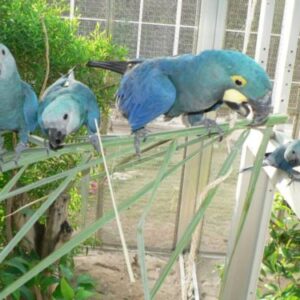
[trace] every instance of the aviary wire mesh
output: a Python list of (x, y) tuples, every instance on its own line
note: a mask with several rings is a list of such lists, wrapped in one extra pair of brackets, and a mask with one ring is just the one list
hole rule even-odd
[[(183, 0), (182, 5), (180, 22), (175, 20), (178, 13), (178, 0), (109, 0), (74, 0), (75, 4), (75, 14), (80, 20), (80, 33), (84, 35), (93, 30), (98, 22), (103, 30), (110, 24), (113, 41), (128, 48), (130, 58), (143, 57), (153, 57), (195, 52), (197, 40), (197, 31), (199, 20), (201, 0)], [(167, 181), (162, 183), (153, 212), (148, 219), (151, 228), (146, 226), (146, 245), (153, 249), (168, 250), (174, 246), (174, 236), (176, 228), (176, 217), (178, 206), (180, 179), (180, 172), (176, 173)], [(234, 174), (228, 183), (232, 185), (220, 189), (219, 197), (209, 209), (205, 218), (201, 250), (207, 252), (225, 252), (234, 201)], [(245, 30), (248, 0), (229, 0), (226, 31), (224, 43), (224, 48), (242, 50)], [(123, 187), (129, 185), (132, 193), (142, 185), (143, 177), (155, 177), (155, 168), (162, 162), (158, 160), (151, 162), (132, 173), (124, 185), (119, 177), (114, 180), (118, 201), (122, 201), (122, 197), (128, 192)], [(285, 0), (278, 0), (276, 2), (268, 64), (267, 69), (272, 79), (274, 78)], [(125, 231), (131, 246), (135, 247), (136, 223), (144, 204), (140, 204), (140, 208), (122, 216), (125, 226)], [(290, 110), (291, 114), (299, 113), (300, 87), (300, 69), (296, 67), (294, 71), (294, 75), (290, 97)], [(250, 56), (254, 56), (256, 41), (260, 7), (261, 1), (258, 0), (247, 52)], [(111, 223), (102, 230), (102, 238), (105, 244), (119, 244), (115, 223)], [(225, 154), (225, 147), (214, 150), (214, 161), (222, 161), (221, 153)], [(104, 210), (110, 208), (110, 201), (107, 189), (105, 193)], [(95, 203), (90, 202), (89, 214), (95, 213)], [(300, 65), (300, 47), (298, 47), (296, 66)], [(179, 25), (179, 34), (178, 45), (175, 38), (176, 31)], [(237, 171), (238, 164), (234, 167)], [(154, 233), (158, 238), (153, 238)], [(226, 194), (227, 201), (224, 200)]]

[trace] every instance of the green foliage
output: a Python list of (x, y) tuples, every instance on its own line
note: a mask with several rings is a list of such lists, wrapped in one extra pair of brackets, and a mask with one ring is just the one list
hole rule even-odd
[(44, 21), (47, 29), (50, 49), (49, 58), (51, 67), (48, 85), (54, 81), (71, 68), (76, 65), (76, 77), (91, 87), (97, 96), (103, 112), (108, 113), (115, 87), (111, 89), (105, 89), (104, 86), (111, 85), (112, 78), (110, 72), (102, 72), (85, 66), (88, 60), (93, 59), (98, 60), (121, 59), (126, 55), (126, 50), (112, 43), (110, 37), (107, 37), (106, 32), (100, 30), (99, 26), (87, 36), (82, 36), (78, 35), (79, 23), (76, 19), (70, 21), (61, 17), (66, 11), (62, 1), (52, 1), (51, 5), (45, 0), (13, 0), (9, 1), (5, 0), (0, 0), (0, 5), (1, 9), (0, 14), (0, 41), (8, 46), (16, 59), (22, 78), (32, 84), (38, 94), (40, 90), (45, 76), (46, 65), (45, 52), (45, 36), (42, 27), (42, 18)]
[[(70, 20), (61, 17), (68, 12), (64, 1), (54, 1), (38, 0), (0, 0), (0, 42), (6, 44), (14, 55), (20, 72), (23, 79), (33, 85), (35, 91), (39, 94), (44, 80), (46, 67), (45, 46), (45, 34), (42, 27), (42, 19), (47, 29), (50, 50), (49, 55), (50, 64), (49, 85), (71, 68), (76, 66), (75, 73), (77, 79), (85, 83), (93, 90), (102, 109), (102, 119), (109, 114), (110, 109), (116, 88), (116, 81), (110, 72), (101, 71), (85, 66), (88, 60), (93, 59), (98, 60), (123, 59), (126, 53), (125, 49), (112, 43), (105, 31), (101, 31), (99, 26), (87, 36), (79, 36), (79, 23), (77, 19)], [(62, 156), (56, 159), (52, 159), (28, 168), (19, 183), (24, 185), (42, 178), (72, 167), (78, 162), (79, 156), (75, 154)], [(49, 193), (56, 183), (31, 192), (32, 198), (41, 197)], [(5, 184), (12, 174), (5, 174), (0, 176), (0, 188)], [(85, 135), (87, 130), (83, 128), (79, 133)]]
[(281, 195), (277, 194), (275, 198), (269, 230), (270, 238), (268, 244), (265, 248), (260, 280), (263, 287), (258, 290), (258, 295), (259, 299), (286, 299), (293, 300), (300, 299), (300, 226), (298, 218), (286, 203)]
[[(58, 266), (59, 268), (59, 272), (55, 277), (56, 264), (31, 279), (28, 283), (17, 290), (12, 294), (12, 298), (16, 300), (22, 299), (31, 300), (36, 299), (35, 293), (38, 289), (43, 296), (51, 285), (57, 285), (51, 299), (56, 300), (72, 299), (81, 300), (88, 299), (95, 294), (95, 288), (94, 283), (91, 277), (85, 274), (77, 276), (74, 273), (74, 263), (71, 256), (67, 255), (61, 259)], [(0, 267), (0, 289), (2, 289), (16, 280), (19, 276), (24, 274), (39, 262), (38, 258), (34, 253), (28, 254), (20, 252), (16, 256), (6, 261)]]
[[(71, 68), (76, 66), (75, 73), (76, 78), (89, 86), (95, 93), (102, 112), (102, 119), (108, 117), (117, 85), (116, 78), (110, 73), (85, 66), (88, 60), (115, 60), (123, 59), (127, 51), (123, 48), (113, 44), (110, 37), (99, 26), (86, 37), (79, 34), (79, 22), (75, 19), (71, 21), (61, 16), (68, 14), (64, 1), (30, 0), (0, 0), (0, 42), (4, 44), (10, 49), (16, 60), (18, 68), (22, 78), (33, 86), (39, 96), (45, 77), (46, 71), (46, 50), (45, 35), (42, 24), (46, 26), (49, 45), (50, 72), (47, 87)], [(54, 299), (88, 299), (93, 293), (93, 284), (86, 277), (75, 279), (73, 273), (73, 266), (60, 266), (60, 276), (54, 278), (51, 274), (56, 270), (55, 265), (50, 269), (36, 276), (12, 295), (13, 299), (35, 299), (31, 289), (33, 285), (43, 290), (53, 283), (58, 283)], [(19, 181), (18, 186), (26, 185), (69, 169), (77, 165), (80, 159), (80, 155), (75, 153), (71, 155), (63, 155), (57, 158), (48, 159), (38, 164), (34, 164), (27, 168)], [(39, 262), (39, 258), (33, 255), (19, 254), (18, 252), (13, 255), (0, 266), (0, 290), (9, 285)], [(71, 199), (69, 208), (72, 225), (76, 229), (78, 220), (74, 217), (79, 212), (81, 205), (78, 190), (74, 188), (70, 190)], [(63, 180), (60, 180), (30, 191), (29, 194), (31, 201), (51, 193)], [(0, 187), (2, 188), (14, 174), (14, 170), (0, 175)], [(0, 230), (4, 233), (4, 225), (5, 206), (1, 202), (0, 209)], [(12, 149), (12, 134), (7, 134), (6, 143), (8, 149)], [(0, 241), (1, 246), (5, 245), (5, 235), (2, 235)], [(82, 129), (77, 135), (86, 135), (86, 129)]]

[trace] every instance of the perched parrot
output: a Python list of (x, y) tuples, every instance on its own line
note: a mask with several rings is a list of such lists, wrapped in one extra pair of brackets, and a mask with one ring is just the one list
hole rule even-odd
[(247, 116), (250, 112), (249, 105), (253, 112), (253, 119), (251, 125), (255, 126), (263, 124), (271, 111), (271, 103), (272, 85), (266, 72), (251, 58), (237, 51), (223, 50), (206, 50), (197, 55), (186, 54), (174, 57), (169, 57), (123, 62), (101, 62), (89, 61), (88, 66), (104, 68), (120, 73), (124, 73), (117, 94), (118, 107), (130, 123), (132, 131), (135, 135), (135, 147), (139, 154), (140, 139), (145, 138), (146, 133), (145, 126), (157, 117), (163, 114), (169, 119), (181, 115), (186, 115), (190, 126), (203, 125), (209, 129), (213, 127), (220, 130), (215, 121), (202, 118), (203, 113), (217, 109), (223, 102), (243, 116)]
[[(37, 122), (38, 100), (36, 95), (31, 86), (25, 82), (21, 80), (20, 76), (18, 72), (15, 60), (8, 48), (4, 45), (0, 43), (0, 101), (1, 105), (0, 110), (0, 131), (13, 131), (18, 132), (19, 141), (15, 148), (16, 156), (16, 161), (19, 157), (21, 152), (28, 147), (28, 134), (36, 129)], [(0, 151), (3, 152), (3, 144), (4, 140), (2, 136), (0, 136)]]
[(74, 79), (74, 73), (72, 68), (68, 73), (60, 78), (50, 86), (48, 87), (43, 95), (38, 112), (38, 121), (43, 133), (49, 138), (49, 145), (51, 149), (55, 150), (63, 147), (63, 143), (66, 136), (78, 130), (83, 125), (87, 125), (90, 140), (96, 150), (99, 150), (99, 146), (96, 131), (95, 119), (100, 124), (100, 111), (94, 93), (86, 85)]
[[(300, 172), (292, 169), (300, 165), (300, 140), (295, 140), (283, 145), (278, 146), (273, 152), (267, 153), (265, 155), (262, 166), (271, 166), (281, 170), (288, 174), (289, 177), (293, 180), (300, 181)], [(243, 172), (251, 169), (254, 167), (248, 167), (241, 170)]]

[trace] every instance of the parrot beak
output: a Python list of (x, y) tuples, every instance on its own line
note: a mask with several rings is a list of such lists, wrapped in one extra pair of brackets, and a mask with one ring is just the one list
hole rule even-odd
[(253, 119), (251, 123), (250, 124), (251, 127), (253, 127), (261, 125), (265, 123), (268, 117), (268, 116), (272, 111), (272, 105), (271, 107), (272, 99), (272, 91), (269, 91), (265, 96), (259, 99), (254, 101), (255, 100), (248, 99), (248, 102), (251, 107), (253, 111)]
[(272, 108), (271, 104), (272, 100), (272, 91), (269, 91), (266, 95), (259, 99), (254, 100), (246, 98), (243, 94), (235, 90), (231, 89), (226, 91), (224, 95), (223, 100), (231, 109), (235, 111), (239, 114), (244, 117), (248, 116), (250, 112), (249, 105), (253, 112), (253, 119), (249, 126), (253, 127), (261, 125), (265, 123), (267, 119), (269, 114), (272, 112)]
[(225, 102), (228, 107), (236, 112), (240, 115), (244, 117), (247, 117), (249, 115), (250, 111), (250, 110), (247, 104), (245, 103), (237, 104), (239, 103), (229, 102)]
[(49, 129), (48, 130), (49, 144), (51, 149), (53, 150), (57, 150), (62, 148), (63, 147), (63, 143), (66, 136), (62, 131), (58, 130), (55, 128), (51, 128)]

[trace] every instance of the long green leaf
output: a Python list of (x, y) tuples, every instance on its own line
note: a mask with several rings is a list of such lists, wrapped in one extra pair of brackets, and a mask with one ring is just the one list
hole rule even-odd
[[(60, 248), (44, 259), (29, 271), (14, 282), (10, 285), (0, 292), (0, 299), (2, 299), (9, 295), (19, 288), (24, 284), (60, 258), (66, 254), (100, 229), (106, 224), (114, 219), (115, 215), (113, 211), (110, 211), (101, 218), (76, 235), (69, 241)], [(141, 197), (148, 193), (153, 187), (155, 181), (151, 181), (132, 196), (128, 199), (122, 202), (118, 207), (119, 212), (126, 210), (141, 199)], [(197, 150), (188, 155), (187, 157), (166, 171), (163, 177), (163, 179), (175, 172), (179, 168), (198, 154), (199, 150)], [(211, 143), (207, 143), (204, 147), (210, 144)]]
[(13, 238), (5, 247), (1, 252), (0, 255), (0, 263), (5, 259), (14, 248), (21, 240), (33, 226), (36, 221), (41, 217), (50, 206), (57, 198), (66, 188), (69, 184), (75, 178), (77, 173), (74, 170), (54, 191), (50, 194), (48, 198), (35, 212), (26, 223), (17, 233)]
[[(78, 144), (73, 144), (67, 145), (63, 148), (57, 151), (52, 151), (48, 154), (45, 148), (34, 148), (24, 151), (18, 161), (18, 167), (34, 163), (54, 157), (58, 157), (64, 154), (82, 153), (87, 151), (89, 152), (93, 151), (93, 146), (89, 143), (82, 143)], [(144, 144), (170, 139), (176, 139), (182, 137), (187, 137), (199, 135), (206, 137), (208, 136), (208, 131), (202, 126), (195, 127), (178, 130), (166, 131), (149, 134)], [(104, 148), (114, 147), (116, 146), (133, 145), (133, 137), (129, 136), (113, 136), (115, 137), (103, 136), (103, 142)], [(283, 115), (273, 115), (268, 118), (266, 125), (271, 126), (281, 123), (283, 123), (287, 120), (287, 116)], [(2, 165), (2, 170), (6, 171), (17, 168), (13, 160), (14, 154), (11, 153), (5, 156), (5, 160), (9, 160)], [(249, 121), (244, 119), (236, 123), (233, 130), (244, 129), (249, 123)], [(227, 132), (230, 128), (229, 124), (225, 123), (220, 125), (224, 132)]]
[[(183, 234), (171, 256), (168, 261), (159, 278), (156, 282), (151, 292), (151, 299), (153, 299), (167, 276), (170, 272), (180, 254), (184, 249), (187, 245), (191, 238), (192, 234), (204, 215), (205, 212), (212, 200), (218, 188), (218, 185), (210, 190), (196, 213)], [(219, 172), (218, 177), (221, 177), (225, 175), (231, 167), (234, 160), (241, 148), (249, 133), (248, 131), (242, 133), (235, 145), (223, 164)]]
[[(17, 195), (34, 189), (50, 183), (64, 178), (70, 174), (74, 171), (79, 172), (84, 171), (102, 163), (103, 162), (102, 158), (97, 158), (90, 161), (86, 163), (68, 170), (62, 172), (58, 174), (44, 178), (32, 183), (14, 190), (8, 193), (8, 188), (6, 192), (0, 192), (0, 202), (6, 199)], [(132, 160), (124, 163), (125, 164), (117, 165), (114, 169), (114, 171), (119, 171), (145, 163), (153, 159), (162, 155), (167, 151), (165, 149), (157, 153), (147, 156), (142, 155), (142, 158), (137, 158), (135, 154), (135, 156), (131, 156)], [(123, 155), (131, 152), (132, 151), (131, 147), (127, 147), (129, 148), (122, 149), (122, 151), (117, 152), (107, 155), (107, 160), (112, 160)], [(188, 142), (184, 142), (177, 147), (176, 151), (180, 150), (185, 147), (199, 142), (205, 139), (202, 137), (198, 137)], [(96, 174), (97, 178), (105, 175), (105, 171), (100, 174)], [(142, 148), (142, 152), (145, 150)]]
[(176, 143), (177, 142), (173, 141), (168, 148), (168, 150), (164, 158), (163, 163), (154, 182), (152, 192), (141, 217), (138, 224), (137, 229), (137, 237), (138, 255), (141, 273), (142, 282), (144, 290), (144, 296), (145, 300), (150, 300), (150, 293), (147, 274), (146, 262), (145, 251), (144, 232), (144, 228), (145, 220), (150, 210), (157, 193), (159, 187), (167, 168), (173, 153), (176, 149)]
[(22, 167), (4, 187), (1, 191), (0, 194), (0, 196), (8, 194), (11, 189), (13, 188), (24, 172), (26, 170), (27, 166), (27, 165)]
[(252, 200), (255, 191), (255, 187), (257, 183), (261, 170), (262, 164), (270, 137), (272, 133), (272, 127), (267, 127), (264, 132), (263, 139), (258, 150), (253, 167), (247, 192), (239, 223), (232, 252), (226, 264), (223, 277), (221, 291), (220, 293), (222, 294), (224, 287), (224, 283), (227, 281), (228, 271), (232, 262), (232, 259), (236, 251), (238, 243), (240, 239), (241, 233), (244, 227), (247, 216)]
[[(82, 242), (108, 222), (114, 218), (114, 213), (111, 211), (106, 214), (94, 223), (89, 226), (56, 251), (42, 261), (28, 272), (22, 276), (12, 284), (4, 289), (0, 294), (0, 299), (2, 299), (16, 290), (33, 277), (39, 273)], [(203, 134), (203, 128), (199, 127), (200, 128), (192, 128), (181, 130), (174, 132), (165, 132), (154, 134), (147, 139), (147, 143), (153, 141), (160, 141), (164, 139), (173, 139), (173, 138), (190, 136)], [(152, 181), (141, 189), (134, 195), (122, 203), (119, 207), (119, 211), (123, 211), (141, 199), (141, 197), (147, 193), (153, 188), (154, 182)], [(105, 147), (113, 147), (128, 144), (132, 145), (133, 139), (128, 137), (123, 138), (115, 137), (104, 140)], [(67, 152), (57, 152), (57, 156), (66, 153), (71, 153), (75, 151), (89, 151), (92, 149), (90, 145), (82, 144), (84, 145), (70, 145), (65, 151)], [(198, 154), (198, 149), (180, 162), (166, 171), (163, 177), (163, 179), (175, 171), (193, 157)], [(270, 126), (282, 123), (286, 121), (287, 117), (278, 115), (269, 117), (268, 123)], [(35, 160), (33, 159), (34, 153), (32, 149), (32, 153), (28, 153), (29, 157), (26, 162), (26, 156), (21, 158), (23, 159), (22, 164), (29, 164), (40, 160), (50, 158), (45, 154), (43, 158), (39, 157)], [(233, 129), (229, 129), (227, 124), (222, 125), (225, 132), (233, 131), (237, 129), (242, 129), (249, 123), (244, 120), (237, 123)], [(211, 141), (203, 146), (207, 146), (213, 142)]]

